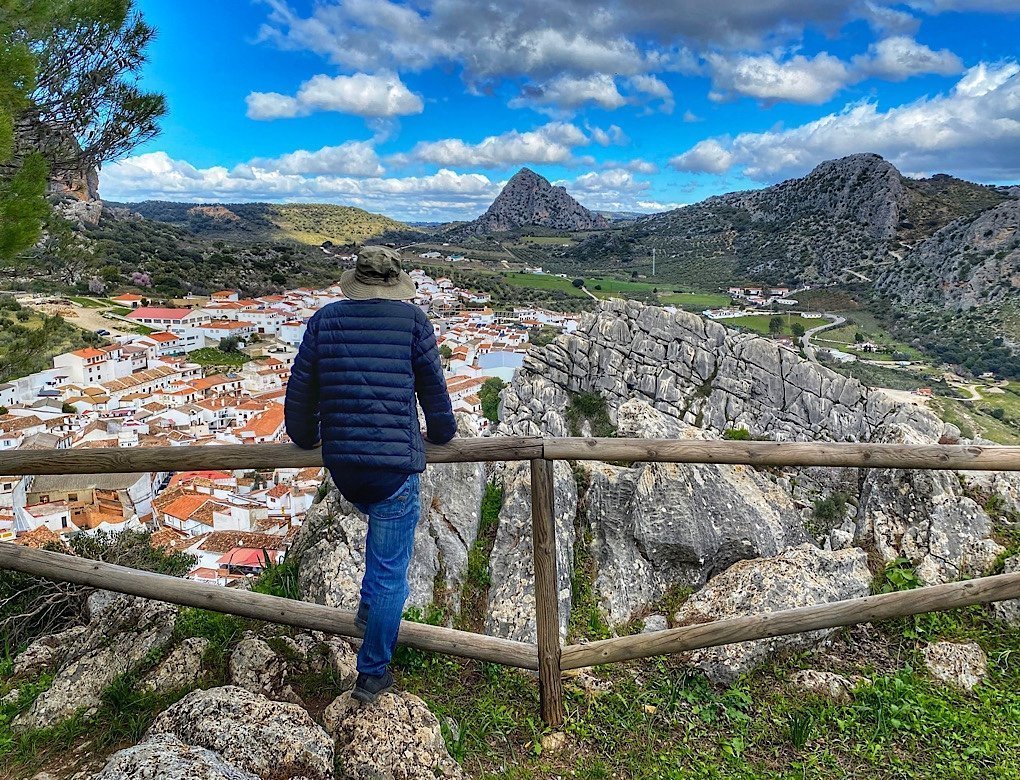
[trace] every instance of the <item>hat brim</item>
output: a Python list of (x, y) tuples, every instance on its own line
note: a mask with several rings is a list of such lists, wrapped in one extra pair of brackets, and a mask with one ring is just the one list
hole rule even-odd
[(413, 300), (418, 293), (414, 282), (406, 272), (400, 272), (397, 283), (393, 285), (379, 285), (367, 284), (357, 280), (354, 269), (350, 269), (343, 272), (339, 281), (339, 286), (347, 298), (363, 300), (368, 299), (401, 300)]

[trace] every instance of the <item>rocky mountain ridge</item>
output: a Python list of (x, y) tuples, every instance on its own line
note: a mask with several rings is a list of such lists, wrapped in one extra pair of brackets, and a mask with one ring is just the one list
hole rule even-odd
[(657, 249), (661, 270), (682, 269), (685, 264), (713, 259), (730, 266), (732, 275), (772, 282), (801, 283), (848, 280), (847, 267), (863, 272), (896, 257), (953, 220), (992, 207), (1012, 197), (1007, 189), (975, 184), (941, 174), (921, 180), (903, 176), (892, 164), (875, 154), (865, 153), (823, 162), (805, 176), (758, 190), (718, 195), (692, 205), (645, 217), (619, 230), (591, 237), (567, 254), (571, 257), (598, 263), (601, 255), (627, 264), (650, 254), (653, 247)]
[(562, 186), (554, 186), (546, 179), (528, 168), (523, 168), (510, 179), (484, 214), (475, 220), (458, 228), (457, 233), (476, 234), (505, 232), (530, 225), (566, 231), (606, 229), (610, 226), (609, 220), (603, 215), (590, 211), (579, 203)]

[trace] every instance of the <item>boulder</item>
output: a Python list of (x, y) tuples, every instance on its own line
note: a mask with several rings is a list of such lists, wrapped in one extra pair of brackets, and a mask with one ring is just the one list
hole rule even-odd
[(55, 724), (70, 717), (79, 711), (94, 713), (100, 705), (102, 691), (120, 675), (129, 671), (152, 651), (164, 647), (171, 640), (177, 608), (169, 604), (98, 590), (89, 599), (89, 622), (85, 630), (73, 633), (70, 644), (62, 648), (63, 660), (57, 669), (52, 685), (37, 698), (30, 708), (15, 719), (14, 726), (19, 729), (41, 728)]
[(339, 768), (343, 777), (353, 780), (434, 780), (438, 778), (460, 778), (464, 776), (460, 767), (450, 756), (444, 741), (439, 722), (423, 701), (407, 692), (385, 693), (371, 706), (363, 706), (345, 692), (330, 704), (324, 715), (325, 726), (335, 738)]
[(643, 619), (643, 624), (641, 633), (651, 633), (664, 630), (668, 628), (668, 618), (664, 615), (658, 614), (650, 615)]
[[(410, 591), (408, 606), (424, 607), (433, 601), (438, 577), (452, 605), (456, 610), (467, 566), (467, 554), (477, 534), (485, 476), (485, 465), (481, 463), (431, 464), (422, 475), (421, 486), (422, 515), (416, 532), (414, 549), (408, 572)], [(331, 486), (324, 499), (310, 508), (292, 549), (299, 561), (299, 586), (304, 599), (344, 609), (357, 609), (363, 571), (367, 520)], [(458, 436), (465, 437), (478, 436), (477, 424), (468, 415), (458, 415)]]
[(855, 684), (848, 678), (834, 672), (806, 669), (797, 672), (790, 678), (790, 684), (798, 690), (831, 700), (836, 703), (847, 703), (851, 701)]
[(155, 736), (135, 746), (121, 750), (114, 754), (103, 770), (94, 776), (95, 780), (259, 780), (257, 775), (244, 771), (227, 763), (216, 753), (208, 749), (187, 745), (172, 735), (164, 734)]
[(213, 750), (230, 764), (263, 780), (303, 777), (309, 780), (333, 780), (333, 741), (304, 709), (293, 704), (269, 700), (265, 697), (234, 685), (191, 692), (159, 715), (148, 729), (147, 740), (160, 735), (172, 735), (187, 745)]
[[(674, 618), (674, 625), (697, 624), (725, 618), (765, 613), (865, 596), (870, 592), (871, 577), (865, 552), (856, 548), (837, 551), (825, 551), (806, 544), (775, 557), (741, 561), (715, 577), (701, 590), (690, 597)], [(831, 629), (739, 643), (693, 651), (689, 661), (715, 682), (728, 683), (779, 653), (812, 646), (830, 634)]]
[(981, 647), (976, 642), (960, 643), (941, 641), (926, 646), (922, 651), (925, 664), (931, 675), (937, 680), (965, 691), (972, 691), (987, 675), (987, 658)]
[(13, 674), (19, 678), (28, 678), (37, 676), (43, 672), (56, 667), (65, 659), (70, 648), (74, 647), (83, 634), (89, 630), (84, 626), (75, 626), (59, 633), (43, 636), (36, 640), (14, 659)]
[(142, 685), (144, 689), (154, 691), (169, 691), (193, 688), (199, 684), (202, 676), (203, 657), (210, 644), (207, 639), (200, 637), (191, 637), (186, 639), (179, 645), (147, 676)]
[(254, 693), (263, 695), (271, 699), (301, 704), (301, 700), (288, 682), (290, 671), (286, 659), (282, 657), (263, 639), (254, 636), (240, 640), (231, 653), (228, 666), (230, 683)]
[[(535, 609), (530, 466), (527, 462), (507, 463), (503, 468), (503, 501), (490, 560), (491, 583), (486, 623), (486, 633), (522, 641), (534, 642), (537, 635)], [(571, 579), (577, 494), (574, 474), (566, 462), (556, 461), (553, 470), (554, 521), (556, 542), (560, 629), (560, 638), (565, 640), (571, 606)]]

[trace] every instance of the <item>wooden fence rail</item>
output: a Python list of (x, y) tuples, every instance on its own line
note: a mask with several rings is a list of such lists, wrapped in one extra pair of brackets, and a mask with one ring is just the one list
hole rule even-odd
[[(511, 437), (461, 439), (444, 446), (426, 448), (429, 463), (530, 460), (537, 645), (420, 624), (402, 622), (399, 641), (411, 647), (538, 671), (543, 719), (552, 726), (563, 723), (561, 671), (582, 667), (922, 613), (1020, 597), (1020, 574), (1002, 575), (708, 623), (563, 647), (560, 643), (554, 521), (555, 513), (552, 471), (554, 460), (616, 460), (642, 462), (713, 463), (750, 465), (1020, 471), (1020, 447), (842, 443)], [(244, 591), (216, 587), (71, 556), (0, 543), (0, 568), (256, 619), (347, 636), (360, 636), (351, 612)], [(288, 445), (227, 446), (0, 452), (0, 475), (160, 472), (213, 469), (259, 469), (322, 466), (321, 452)]]

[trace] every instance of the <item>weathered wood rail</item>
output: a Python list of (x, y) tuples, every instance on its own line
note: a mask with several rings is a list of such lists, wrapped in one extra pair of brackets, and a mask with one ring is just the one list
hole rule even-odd
[[(530, 461), (532, 491), (532, 537), (535, 577), (537, 645), (439, 627), (402, 622), (398, 641), (411, 647), (538, 671), (543, 719), (552, 726), (563, 723), (562, 672), (570, 669), (954, 608), (1020, 597), (1020, 574), (999, 575), (899, 592), (730, 619), (564, 647), (559, 635), (553, 471), (554, 460), (608, 460), (651, 462), (739, 464), (761, 467), (808, 466), (909, 469), (1020, 471), (1020, 447), (956, 445), (895, 445), (891, 444), (515, 437), (460, 439), (443, 446), (427, 445), (429, 463)], [(351, 612), (250, 592), (222, 588), (56, 553), (0, 543), (0, 568), (302, 628), (349, 636), (360, 636)], [(288, 445), (243, 445), (233, 446), (134, 448), (93, 450), (17, 451), (0, 453), (0, 475), (160, 472), (213, 469), (227, 470), (322, 466), (321, 452)]]

